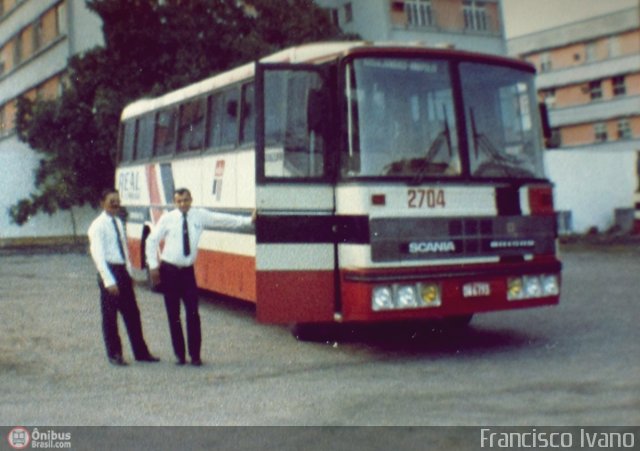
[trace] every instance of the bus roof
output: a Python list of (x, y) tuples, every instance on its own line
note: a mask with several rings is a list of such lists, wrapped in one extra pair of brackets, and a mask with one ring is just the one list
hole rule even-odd
[[(443, 55), (465, 57), (485, 60), (515, 66), (521, 69), (535, 71), (531, 64), (501, 56), (493, 55), (484, 55), (453, 49), (445, 45), (435, 46), (428, 46), (424, 43), (386, 42), (347, 41), (345, 42), (322, 42), (303, 45), (282, 50), (258, 60), (262, 63), (313, 63), (317, 64), (331, 60), (341, 55), (369, 53), (378, 54), (429, 52)], [(255, 61), (240, 66), (157, 97), (136, 100), (125, 107), (121, 116), (122, 121), (145, 114), (147, 112), (163, 108), (197, 97), (214, 90), (253, 77), (255, 70)]]

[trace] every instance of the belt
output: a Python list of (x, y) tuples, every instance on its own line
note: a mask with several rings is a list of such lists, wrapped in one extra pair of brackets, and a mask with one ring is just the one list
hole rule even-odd
[(163, 260), (161, 261), (161, 265), (165, 265), (176, 269), (181, 270), (188, 269), (193, 267), (193, 265), (183, 266), (176, 265), (172, 263), (167, 262)]

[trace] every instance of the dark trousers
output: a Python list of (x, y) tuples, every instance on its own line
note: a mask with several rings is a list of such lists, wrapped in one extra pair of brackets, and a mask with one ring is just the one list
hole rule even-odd
[(102, 317), (102, 326), (107, 355), (110, 358), (122, 355), (122, 346), (118, 331), (118, 311), (122, 316), (128, 333), (134, 357), (138, 359), (149, 357), (149, 352), (143, 336), (140, 314), (136, 300), (131, 277), (124, 265), (108, 265), (116, 281), (119, 292), (118, 296), (111, 295), (105, 288), (100, 276), (98, 276), (98, 283), (100, 290)]
[(180, 360), (185, 360), (185, 344), (180, 315), (181, 299), (184, 303), (186, 318), (188, 349), (192, 361), (200, 360), (201, 340), (201, 326), (198, 308), (198, 294), (193, 266), (187, 267), (178, 267), (162, 261), (160, 268), (160, 274), (172, 343), (175, 355)]

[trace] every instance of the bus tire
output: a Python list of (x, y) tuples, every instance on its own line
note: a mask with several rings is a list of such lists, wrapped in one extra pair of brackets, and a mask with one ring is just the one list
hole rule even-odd
[(328, 324), (316, 323), (296, 323), (291, 328), (291, 333), (298, 341), (309, 342), (327, 342), (331, 341), (331, 328)]
[(468, 314), (464, 315), (459, 315), (448, 317), (442, 319), (442, 324), (445, 329), (452, 330), (458, 330), (466, 328), (470, 323), (474, 315), (472, 314)]

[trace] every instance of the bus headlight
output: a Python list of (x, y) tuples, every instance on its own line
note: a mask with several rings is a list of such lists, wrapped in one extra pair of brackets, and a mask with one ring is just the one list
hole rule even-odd
[(558, 277), (555, 275), (541, 275), (542, 289), (544, 296), (551, 296), (558, 295), (560, 290), (559, 291), (559, 286)]
[(526, 298), (533, 298), (540, 297), (542, 293), (542, 286), (539, 277), (535, 276), (525, 276), (523, 281), (525, 293)]
[(542, 275), (527, 275), (519, 277), (512, 277), (507, 280), (507, 300), (514, 300), (533, 299), (559, 295), (560, 291), (558, 275), (544, 274)]
[(437, 307), (441, 305), (441, 292), (439, 284), (429, 283), (419, 283), (417, 284), (396, 284), (389, 286), (378, 286), (373, 288), (371, 298), (371, 307), (373, 311), (378, 311), (398, 309), (410, 309), (428, 307)]
[(396, 304), (397, 308), (414, 308), (418, 306), (417, 295), (415, 286), (409, 285), (404, 285), (397, 288), (396, 297)]
[(395, 307), (393, 301), (393, 296), (392, 292), (391, 287), (385, 286), (375, 287), (372, 294), (372, 309), (376, 311), (392, 309)]

